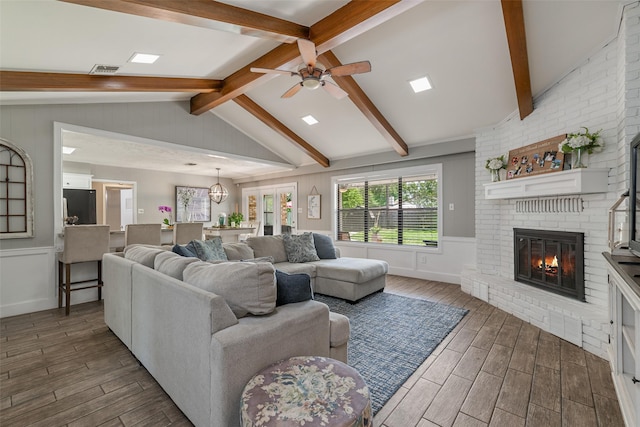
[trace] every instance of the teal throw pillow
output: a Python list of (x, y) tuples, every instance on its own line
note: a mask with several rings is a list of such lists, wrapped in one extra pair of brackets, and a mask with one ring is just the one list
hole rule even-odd
[(284, 243), (285, 249), (289, 262), (294, 263), (301, 263), (314, 261), (318, 261), (319, 259), (314, 243), (312, 232), (305, 232), (305, 233), (298, 235), (283, 234), (282, 236)]
[(186, 245), (187, 250), (195, 254), (195, 256), (204, 261), (228, 261), (227, 257), (223, 247), (221, 237), (215, 235), (213, 238), (202, 241), (203, 240), (193, 240)]
[(196, 257), (195, 253), (192, 252), (188, 249), (187, 249), (186, 245), (181, 245), (177, 244), (172, 247), (172, 252), (173, 252), (184, 257)]

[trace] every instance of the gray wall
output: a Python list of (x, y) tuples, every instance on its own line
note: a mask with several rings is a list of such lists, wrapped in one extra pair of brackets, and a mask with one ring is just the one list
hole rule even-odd
[[(134, 181), (137, 185), (137, 209), (144, 209), (144, 214), (137, 214), (137, 223), (152, 223), (161, 222), (166, 216), (158, 211), (158, 206), (165, 205), (173, 207), (172, 217), (175, 222), (176, 211), (175, 186), (209, 187), (218, 181), (217, 177), (212, 177), (126, 168), (113, 167), (69, 162), (64, 162), (64, 172), (93, 174), (93, 180), (109, 180)], [(220, 182), (229, 190), (229, 196), (226, 201), (219, 205), (211, 203), (212, 222), (217, 223), (218, 213), (223, 212), (228, 214), (234, 210), (237, 197), (236, 187), (230, 179), (220, 178)], [(205, 227), (212, 224), (205, 223)]]
[[(11, 141), (26, 151), (32, 159), (34, 168), (34, 237), (27, 239), (7, 239), (0, 241), (0, 249), (12, 249), (38, 247), (50, 247), (54, 245), (54, 214), (53, 187), (61, 184), (53, 182), (54, 165), (53, 161), (54, 121), (168, 142), (279, 162), (286, 162), (211, 113), (195, 116), (189, 114), (189, 102), (161, 102), (156, 103), (46, 105), (32, 105), (0, 106), (0, 137)], [(141, 200), (143, 205), (147, 204), (153, 207), (155, 202)]]
[[(461, 149), (468, 150), (468, 145), (475, 142), (466, 140), (446, 143), (444, 147), (435, 146), (412, 149), (413, 157), (406, 160), (400, 160), (396, 154), (364, 156), (351, 161), (334, 162), (330, 170), (323, 172), (315, 171), (315, 166), (308, 172), (298, 170), (291, 173), (282, 173), (277, 177), (255, 181), (245, 181), (240, 184), (240, 188), (277, 184), (296, 181), (298, 185), (298, 207), (302, 209), (303, 214), (298, 214), (298, 230), (331, 230), (331, 177), (368, 171), (390, 169), (440, 163), (443, 168), (442, 186), (443, 202), (443, 235), (453, 237), (475, 237), (475, 154), (472, 150), (454, 154), (440, 155), (444, 151), (454, 151), (452, 145), (459, 144)], [(307, 219), (306, 210), (307, 196), (314, 186), (322, 196), (321, 219), (317, 220)], [(448, 207), (452, 202), (455, 206), (455, 211), (449, 211)], [(366, 163), (370, 166), (358, 166)]]
[[(285, 161), (212, 114), (190, 115), (188, 102), (162, 102), (154, 103), (48, 105), (28, 105), (0, 106), (0, 136), (23, 148), (32, 158), (34, 169), (34, 237), (27, 239), (10, 239), (0, 241), (0, 249), (12, 249), (36, 247), (49, 247), (54, 245), (54, 213), (53, 188), (60, 184), (53, 181), (54, 166), (53, 161), (54, 121), (124, 134), (284, 163)], [(278, 182), (298, 181), (299, 207), (306, 211), (306, 196), (314, 185), (323, 196), (321, 220), (308, 220), (304, 214), (299, 216), (298, 228), (303, 229), (329, 230), (331, 226), (329, 190), (331, 176), (352, 173), (362, 170), (386, 169), (430, 163), (443, 163), (444, 236), (474, 237), (474, 196), (473, 153), (475, 141), (471, 139), (413, 148), (409, 156), (401, 158), (393, 152), (333, 161), (331, 169), (324, 169), (318, 165), (302, 167), (290, 172), (269, 177), (258, 182), (238, 181), (239, 186), (228, 185), (231, 192), (235, 190), (224, 209), (228, 214), (239, 201), (240, 187), (262, 185)], [(193, 185), (210, 186), (209, 179), (192, 176), (187, 183), (183, 176), (155, 175), (159, 185), (147, 185), (146, 172), (130, 170), (121, 172), (119, 179), (144, 182), (145, 192), (139, 187), (138, 196), (139, 207), (145, 209), (145, 215), (138, 220), (146, 222), (148, 213), (154, 215), (151, 221), (157, 221), (157, 205), (172, 201), (173, 185), (183, 182)], [(98, 178), (113, 179), (110, 170), (96, 167), (92, 172)], [(446, 209), (450, 203), (455, 203), (456, 209), (452, 213)], [(213, 219), (219, 210), (213, 206)]]

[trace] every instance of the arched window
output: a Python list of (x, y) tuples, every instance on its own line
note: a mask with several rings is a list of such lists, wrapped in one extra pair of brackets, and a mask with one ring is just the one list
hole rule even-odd
[(0, 138), (0, 239), (33, 237), (33, 201), (32, 192), (33, 170), (31, 159), (25, 151), (6, 140)]

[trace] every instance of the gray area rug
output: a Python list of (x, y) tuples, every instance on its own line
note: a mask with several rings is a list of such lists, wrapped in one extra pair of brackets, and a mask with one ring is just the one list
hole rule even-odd
[(367, 383), (371, 393), (373, 414), (376, 414), (400, 387), (422, 363), (466, 314), (468, 310), (423, 300), (404, 297), (387, 293), (377, 293), (366, 297), (354, 304), (335, 298), (317, 294), (315, 299), (328, 305), (332, 311), (349, 317), (351, 330), (348, 348), (348, 364), (356, 369)]

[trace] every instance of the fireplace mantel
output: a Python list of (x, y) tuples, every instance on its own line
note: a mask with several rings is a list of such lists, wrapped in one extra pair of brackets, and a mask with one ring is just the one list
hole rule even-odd
[(584, 168), (544, 174), (484, 184), (485, 192), (485, 199), (506, 199), (575, 194), (601, 193), (607, 191), (608, 179), (608, 169), (592, 168)]

